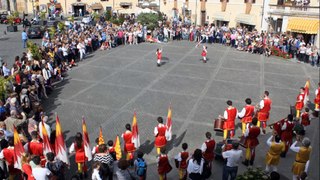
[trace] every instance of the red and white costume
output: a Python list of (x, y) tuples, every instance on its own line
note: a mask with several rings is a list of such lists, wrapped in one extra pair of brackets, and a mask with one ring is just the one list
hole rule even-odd
[(316, 105), (315, 111), (319, 111), (320, 101), (320, 88), (319, 86), (317, 90), (316, 88), (315, 95), (315, 97), (314, 102)]
[(127, 153), (131, 153), (135, 151), (134, 143), (132, 141), (132, 132), (128, 130), (126, 130), (125, 133), (122, 134), (122, 137), (125, 143), (124, 146), (124, 151)]
[(301, 111), (303, 109), (304, 105), (304, 93), (300, 93), (297, 97), (296, 99), (296, 103), (295, 106), (296, 110), (300, 110)]
[[(259, 106), (260, 104), (260, 109), (258, 113), (258, 120), (261, 122), (265, 122), (269, 120), (269, 115), (271, 108), (271, 106), (272, 102), (270, 98), (266, 96), (263, 100), (260, 101)], [(266, 125), (267, 124), (263, 125), (266, 126)]]
[(215, 140), (211, 139), (210, 140), (206, 140), (201, 147), (201, 149), (203, 153), (203, 157), (205, 160), (210, 162), (213, 161), (214, 157), (214, 153), (215, 145), (216, 144)]
[(93, 147), (92, 150), (92, 155), (96, 154), (97, 152), (98, 154), (98, 149), (99, 145), (97, 145)]
[(9, 148), (4, 148), (0, 153), (0, 159), (4, 159), (6, 161), (8, 168), (10, 176), (11, 175), (15, 175), (20, 173), (21, 171), (18, 169), (14, 168), (14, 147), (12, 146), (7, 147)]
[(80, 147), (78, 147), (76, 142), (74, 142), (70, 147), (69, 152), (70, 154), (74, 152), (75, 152), (75, 162), (78, 163), (85, 163), (86, 160), (87, 162), (87, 157), (85, 155), (84, 144), (82, 143)]
[(183, 151), (179, 153), (175, 158), (178, 162), (179, 160), (179, 168), (182, 169), (187, 169), (188, 163), (187, 165), (187, 161), (189, 157), (189, 153), (185, 151)]
[(204, 47), (201, 54), (202, 57), (206, 57), (207, 55), (207, 51), (205, 47)]
[(30, 153), (30, 155), (35, 155), (40, 157), (41, 159), (41, 166), (44, 166), (46, 162), (46, 159), (43, 153), (44, 151), (43, 147), (43, 143), (37, 140), (32, 140), (32, 141), (27, 144), (26, 144), (24, 148), (25, 148), (26, 152)]
[(158, 158), (158, 174), (160, 175), (164, 175), (171, 171), (172, 169), (172, 168), (169, 162), (168, 157), (167, 155), (161, 154)]
[(247, 128), (246, 132), (244, 136), (246, 137), (245, 142), (244, 144), (248, 147), (251, 148), (255, 148), (259, 143), (258, 137), (260, 134), (260, 128), (256, 126), (252, 126), (248, 128)]
[(237, 116), (238, 111), (237, 110), (235, 107), (228, 107), (224, 112), (224, 119), (225, 117), (226, 121), (224, 121), (223, 129), (226, 130), (234, 130), (235, 128), (235, 120)]
[(246, 105), (238, 115), (238, 116), (241, 120), (242, 123), (250, 123), (252, 122), (252, 118), (254, 114), (254, 106), (252, 105)]
[(156, 52), (157, 58), (157, 64), (160, 65), (161, 64), (162, 54), (162, 50), (160, 49)]
[(294, 123), (285, 119), (281, 128), (282, 131), (281, 136), (281, 142), (282, 140), (285, 144), (285, 152), (287, 152), (289, 147), (292, 143), (293, 133)]
[(301, 124), (304, 126), (309, 126), (310, 124), (310, 120), (309, 113), (307, 112), (305, 112), (301, 114)]
[(166, 143), (167, 141), (165, 136), (166, 132), (167, 129), (165, 125), (161, 123), (159, 123), (158, 126), (156, 126), (154, 130), (155, 140), (155, 147), (160, 148), (166, 146)]

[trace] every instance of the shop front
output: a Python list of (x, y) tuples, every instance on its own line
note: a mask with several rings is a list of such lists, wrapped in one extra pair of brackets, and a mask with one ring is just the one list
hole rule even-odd
[(244, 28), (248, 29), (248, 31), (253, 31), (251, 30), (255, 29), (256, 23), (256, 16), (251, 14), (238, 14), (236, 18), (237, 25), (239, 25)]
[(306, 43), (318, 44), (319, 42), (319, 33), (320, 35), (319, 28), (319, 19), (315, 19), (299, 18), (290, 18), (288, 22), (287, 31), (289, 31), (295, 36), (303, 36), (304, 39)]
[(220, 27), (224, 26), (228, 27), (229, 26), (230, 18), (230, 14), (225, 12), (217, 12), (213, 14), (214, 23), (216, 27)]
[(86, 4), (84, 3), (74, 3), (72, 4), (73, 12), (75, 17), (83, 16), (85, 14), (86, 10)]

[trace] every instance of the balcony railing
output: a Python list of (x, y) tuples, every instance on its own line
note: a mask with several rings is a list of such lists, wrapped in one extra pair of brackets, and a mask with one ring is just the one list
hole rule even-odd
[(300, 6), (294, 5), (285, 5), (287, 4), (281, 5), (269, 4), (270, 8), (268, 12), (269, 14), (273, 15), (292, 16), (305, 17), (309, 17), (318, 18), (320, 14), (319, 12), (320, 8), (320, 6), (298, 5)]

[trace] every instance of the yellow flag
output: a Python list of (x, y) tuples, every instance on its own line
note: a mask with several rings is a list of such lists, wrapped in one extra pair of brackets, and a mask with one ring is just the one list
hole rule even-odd
[(119, 160), (122, 158), (122, 153), (121, 149), (119, 136), (117, 135), (114, 146), (114, 149), (116, 153), (116, 159)]

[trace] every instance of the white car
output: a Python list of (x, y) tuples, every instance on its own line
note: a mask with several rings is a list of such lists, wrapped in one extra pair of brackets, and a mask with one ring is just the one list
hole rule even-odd
[(89, 24), (92, 20), (90, 16), (85, 16), (87, 17), (83, 17), (82, 22), (82, 23), (87, 24)]

